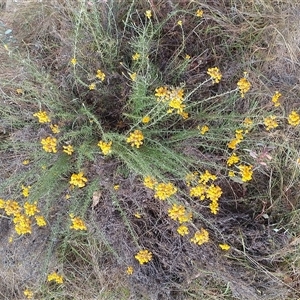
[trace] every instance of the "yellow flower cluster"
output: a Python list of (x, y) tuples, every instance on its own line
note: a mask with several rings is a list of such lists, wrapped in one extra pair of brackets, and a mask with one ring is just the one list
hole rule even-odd
[(86, 177), (85, 179), (83, 172), (79, 172), (78, 174), (73, 173), (71, 176), (71, 178), (69, 182), (71, 185), (76, 186), (80, 188), (84, 187), (86, 185), (87, 179)]
[(33, 292), (27, 288), (23, 291), (24, 296), (28, 299), (32, 299), (33, 295)]
[(156, 179), (150, 176), (146, 176), (145, 178), (144, 176), (144, 180), (143, 182), (144, 186), (145, 186), (150, 189), (154, 189), (158, 182), (157, 183)]
[(111, 151), (112, 141), (108, 142), (105, 142), (101, 140), (102, 141), (99, 141), (97, 145), (99, 146), (103, 154), (103, 155), (107, 155), (111, 153)]
[(29, 190), (31, 187), (32, 186), (27, 186), (27, 187), (23, 185), (22, 186), (22, 194), (26, 199), (29, 195)]
[(296, 126), (300, 124), (300, 118), (299, 114), (295, 111), (293, 111), (289, 114), (288, 119), (288, 123), (292, 126)]
[(146, 124), (150, 122), (151, 119), (150, 116), (147, 115), (143, 117), (141, 121), (142, 121), (142, 123)]
[[(37, 202), (32, 203), (26, 202), (25, 202), (23, 207), (20, 206), (17, 201), (12, 200), (8, 200), (6, 201), (2, 199), (0, 199), (0, 209), (3, 209), (7, 216), (13, 216), (13, 221), (15, 230), (19, 235), (30, 234), (32, 233), (32, 227), (31, 229), (32, 222), (33, 221), (29, 218), (39, 212), (38, 208), (37, 207)], [(46, 224), (43, 216), (35, 216), (35, 218), (39, 217), (40, 222), (37, 221), (37, 225), (40, 226), (45, 226)], [(42, 220), (45, 224), (44, 225), (40, 225)]]
[(184, 111), (185, 105), (183, 104), (184, 100), (184, 93), (183, 89), (171, 87), (170, 90), (168, 87), (164, 86), (165, 87), (160, 87), (156, 88), (155, 93), (156, 98), (157, 96), (157, 101), (160, 102), (168, 103), (169, 109), (166, 111), (169, 113), (173, 113), (174, 111), (181, 116), (182, 116), (183, 120), (188, 118), (188, 113)]
[(78, 230), (87, 230), (87, 228), (84, 222), (80, 217), (76, 217), (72, 214), (68, 215), (70, 216), (72, 224), (70, 227), (71, 229)]
[(226, 244), (219, 244), (219, 246), (222, 250), (227, 251), (231, 248), (230, 247), (229, 245), (225, 243)]
[(47, 123), (51, 122), (51, 120), (46, 111), (40, 111), (38, 112), (33, 114), (33, 116), (37, 117), (40, 124), (41, 123)]
[(151, 10), (147, 10), (145, 13), (145, 16), (149, 19), (151, 19), (152, 15), (152, 14)]
[(26, 215), (29, 216), (33, 216), (40, 211), (38, 210), (37, 206), (37, 203), (36, 201), (32, 204), (28, 202), (25, 202), (24, 205), (24, 210)]
[(273, 116), (266, 117), (264, 120), (264, 125), (266, 126), (266, 130), (268, 131), (277, 127), (278, 127), (278, 122), (276, 120), (276, 116), (272, 115)]
[(246, 117), (243, 122), (243, 125), (247, 128), (251, 127), (253, 125), (253, 121), (248, 117)]
[(192, 217), (192, 213), (190, 213), (186, 212), (186, 210), (184, 206), (175, 204), (168, 210), (168, 214), (171, 219), (177, 221), (175, 220), (179, 221), (180, 224), (191, 221)]
[(146, 250), (140, 250), (135, 256), (135, 257), (142, 266), (144, 264), (147, 263), (152, 260), (152, 253), (150, 251)]
[(89, 85), (89, 90), (95, 90), (96, 88), (96, 83), (94, 82)]
[(227, 160), (227, 165), (230, 166), (231, 166), (239, 162), (240, 160), (240, 158), (236, 155), (237, 154), (233, 152), (229, 158)]
[(279, 98), (281, 97), (281, 93), (280, 93), (277, 91), (276, 91), (272, 98), (272, 101), (275, 107), (281, 106), (280, 105)]
[[(136, 54), (132, 55), (132, 59), (133, 61), (137, 61), (140, 57), (141, 55), (138, 53), (134, 53)], [(150, 10), (150, 12), (151, 12), (151, 11)]]
[(185, 225), (181, 225), (177, 228), (177, 232), (182, 236), (189, 234), (189, 230), (187, 226)]
[(47, 281), (49, 282), (53, 281), (59, 284), (62, 284), (63, 282), (63, 276), (58, 274), (55, 272), (52, 273), (47, 276)]
[(240, 129), (241, 130), (236, 130), (235, 134), (235, 138), (230, 141), (227, 146), (229, 148), (233, 150), (236, 149), (237, 145), (242, 141), (244, 137), (243, 136), (244, 130)]
[(128, 266), (126, 272), (128, 275), (132, 275), (134, 271), (134, 270), (132, 266)]
[(72, 145), (66, 145), (68, 146), (63, 146), (63, 152), (69, 155), (73, 155), (72, 154), (74, 151), (74, 149)]
[[(238, 82), (237, 85), (240, 91), (242, 99), (243, 97), (244, 99), (245, 93), (246, 93), (250, 90), (251, 86), (250, 82), (248, 81), (246, 77), (241, 78)], [(247, 74), (245, 71), (245, 75)]]
[(219, 83), (222, 77), (222, 75), (218, 67), (213, 67), (215, 68), (208, 68), (207, 74), (210, 75), (211, 79), (212, 79), (213, 83)]
[(60, 131), (59, 126), (56, 124), (51, 124), (50, 127), (51, 131), (55, 134), (58, 134)]
[(139, 148), (143, 143), (144, 138), (143, 133), (139, 130), (135, 130), (134, 132), (130, 133), (130, 134), (126, 141), (128, 143), (133, 147)]
[(191, 242), (192, 242), (198, 245), (201, 245), (209, 241), (209, 235), (208, 231), (202, 228), (201, 230), (196, 232), (193, 238), (191, 238)]
[(245, 182), (250, 181), (252, 179), (253, 171), (252, 166), (241, 165), (239, 166), (238, 167), (242, 176), (242, 181)]
[(73, 57), (70, 62), (71, 62), (71, 63), (74, 67), (77, 63), (77, 59), (74, 57)]
[(160, 200), (165, 200), (173, 195), (177, 192), (177, 188), (171, 183), (170, 182), (168, 183), (161, 183), (157, 184), (154, 188), (155, 192), (154, 197), (159, 199)]
[[(212, 183), (212, 181), (216, 180), (217, 178), (218, 177), (212, 174), (207, 170), (204, 173), (200, 174), (199, 178), (197, 181), (194, 179), (192, 183), (193, 185), (194, 186), (190, 188), (190, 196), (199, 198), (201, 200), (209, 199), (211, 201), (209, 206), (212, 214), (217, 214), (219, 207), (218, 201), (222, 194), (222, 190), (219, 186)], [(189, 182), (189, 187), (191, 184), (191, 182)]]
[(198, 128), (200, 130), (200, 134), (203, 135), (207, 132), (209, 131), (209, 127), (206, 125), (205, 125), (201, 127), (199, 125)]
[(104, 81), (106, 76), (100, 69), (98, 69), (96, 74), (96, 78), (97, 78), (102, 81)]
[(51, 152), (56, 153), (57, 151), (57, 147), (56, 149), (57, 143), (57, 139), (53, 137), (48, 137), (46, 138), (41, 140), (41, 143), (43, 146), (44, 151), (51, 153)]
[(198, 9), (196, 12), (196, 16), (198, 17), (202, 17), (203, 15), (203, 10)]

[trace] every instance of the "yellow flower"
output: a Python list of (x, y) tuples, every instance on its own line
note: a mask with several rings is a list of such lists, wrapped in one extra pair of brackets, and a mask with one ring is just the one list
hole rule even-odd
[(201, 245), (209, 241), (209, 235), (208, 231), (202, 228), (201, 230), (196, 232), (193, 238), (191, 238), (191, 242), (192, 242), (198, 245)]
[(138, 212), (137, 212), (133, 215), (138, 219), (140, 219), (142, 217), (140, 213)]
[(300, 118), (299, 114), (295, 111), (293, 111), (289, 114), (288, 119), (288, 123), (292, 126), (296, 126), (300, 124)]
[(1, 209), (5, 208), (6, 204), (6, 201), (5, 200), (0, 198), (0, 209)]
[(146, 124), (150, 122), (151, 118), (147, 115), (142, 118), (142, 123)]
[(98, 69), (96, 74), (96, 78), (101, 79), (99, 80), (104, 81), (106, 76), (100, 69)]
[(78, 230), (87, 230), (87, 228), (84, 222), (80, 217), (76, 217), (72, 214), (68, 215), (70, 216), (72, 224), (70, 227), (71, 229)]
[(35, 216), (35, 219), (38, 226), (41, 227), (46, 226), (46, 222), (43, 216)]
[(179, 20), (177, 23), (177, 25), (182, 26), (182, 22), (183, 24), (182, 20)]
[(235, 150), (237, 146), (241, 141), (240, 139), (236, 139), (236, 138), (232, 140), (228, 143), (227, 147), (234, 150), (234, 148)]
[(219, 246), (222, 250), (227, 251), (231, 248), (230, 247), (228, 244), (224, 243), (225, 244), (219, 244)]
[(21, 208), (17, 202), (12, 200), (7, 200), (4, 204), (4, 208), (5, 212), (8, 216), (12, 215), (16, 216), (20, 213), (21, 209)]
[(243, 123), (245, 127), (251, 127), (253, 123), (253, 121), (249, 118), (248, 117), (244, 119)]
[(235, 176), (235, 172), (231, 170), (228, 172), (228, 176), (230, 177), (234, 177)]
[(202, 17), (203, 15), (203, 10), (198, 9), (196, 12), (196, 16), (198, 17)]
[(49, 123), (51, 120), (47, 114), (47, 112), (45, 111), (40, 111), (38, 112), (33, 114), (33, 116), (38, 118), (39, 123)]
[(70, 62), (71, 62), (71, 63), (74, 67), (77, 63), (77, 59), (74, 57), (73, 57)]
[(237, 85), (240, 91), (242, 99), (243, 98), (244, 98), (245, 93), (249, 91), (251, 87), (251, 85), (249, 81), (248, 82), (247, 78), (244, 77), (242, 78), (238, 81)]
[(89, 90), (95, 90), (96, 86), (96, 82), (95, 84), (94, 82), (89, 85)]
[(190, 191), (190, 196), (193, 197), (198, 197), (200, 200), (204, 200), (205, 199), (205, 195), (207, 187), (203, 184), (199, 184), (196, 186), (191, 188)]
[(281, 106), (280, 105), (279, 98), (281, 97), (281, 93), (280, 93), (277, 91), (276, 91), (272, 98), (272, 101), (275, 107)]
[(177, 192), (177, 188), (171, 183), (161, 183), (157, 185), (156, 185), (154, 189), (155, 189), (155, 193), (154, 197), (159, 199), (161, 200), (165, 200), (173, 195)]
[[(155, 96), (159, 98), (165, 98), (167, 97), (169, 92), (167, 87), (165, 86), (163, 87), (159, 87), (155, 89)], [(158, 99), (158, 101), (163, 101), (163, 99)]]
[(171, 209), (168, 210), (168, 214), (170, 218), (176, 221), (177, 220), (178, 220), (180, 224), (191, 221), (192, 217), (192, 213), (187, 213), (184, 207), (185, 206), (174, 204)]
[(132, 55), (132, 60), (137, 61), (140, 57), (141, 55), (138, 53), (134, 53), (136, 54)]
[(152, 253), (150, 251), (146, 250), (140, 250), (135, 256), (135, 257), (141, 265), (149, 262), (150, 260), (151, 262), (152, 257)]
[(37, 207), (37, 202), (35, 202), (32, 204), (28, 202), (25, 202), (24, 207), (25, 214), (28, 216), (32, 216), (36, 214), (35, 213), (39, 212), (38, 208)]
[(121, 186), (117, 184), (113, 186), (114, 190), (117, 190), (115, 191), (119, 190), (120, 187)]
[(188, 227), (186, 225), (182, 225), (177, 228), (177, 232), (182, 236), (187, 235), (189, 232)]
[(148, 19), (151, 19), (152, 15), (152, 14), (151, 10), (146, 10), (145, 15)]
[(156, 179), (150, 176), (146, 176), (144, 179), (143, 183), (144, 185), (145, 186), (150, 189), (154, 189), (154, 188), (157, 183), (157, 181), (155, 180)]
[(32, 299), (33, 295), (33, 292), (27, 288), (23, 291), (24, 297), (25, 295), (27, 299)]
[(207, 74), (210, 75), (212, 80), (213, 80), (213, 83), (219, 83), (222, 77), (222, 75), (218, 67), (213, 67), (215, 68), (208, 68)]
[(129, 137), (127, 138), (126, 142), (131, 144), (132, 148), (133, 147), (139, 148), (143, 143), (144, 138), (143, 133), (139, 130), (135, 130), (134, 132), (130, 133)]
[(218, 202), (214, 200), (214, 201), (211, 202), (209, 206), (212, 214), (217, 214), (219, 210), (219, 206)]
[(21, 163), (24, 165), (28, 165), (30, 162), (30, 160), (28, 159), (25, 160)]
[(185, 57), (186, 60), (188, 60), (192, 57), (190, 55), (186, 54)]
[(227, 164), (228, 166), (232, 166), (234, 164), (238, 163), (240, 160), (238, 156), (237, 157), (236, 153), (232, 153), (232, 154), (227, 160)]
[(108, 142), (105, 142), (101, 140), (102, 141), (99, 141), (97, 145), (99, 146), (103, 154), (103, 155), (107, 155), (111, 153), (111, 151), (112, 141)]
[(29, 190), (31, 187), (32, 186), (27, 186), (27, 187), (23, 185), (22, 186), (22, 194), (26, 199), (29, 195)]
[(222, 189), (218, 186), (213, 184), (209, 186), (206, 190), (206, 197), (210, 199), (212, 201), (216, 201), (220, 198), (222, 194)]
[(14, 217), (13, 221), (15, 225), (15, 231), (20, 235), (27, 234), (27, 233), (31, 234), (31, 221), (28, 216), (24, 215), (23, 215), (19, 213), (19, 214)]
[(126, 272), (128, 275), (132, 275), (134, 271), (134, 270), (132, 266), (128, 266)]
[(135, 72), (133, 73), (129, 73), (129, 75), (132, 81), (136, 81), (137, 75), (137, 73)]
[(204, 125), (203, 127), (202, 125), (201, 129), (199, 125), (198, 128), (199, 129), (201, 134), (203, 135), (207, 132), (209, 131), (209, 127), (207, 125)]
[(50, 127), (50, 128), (54, 134), (56, 134), (60, 132), (59, 126), (55, 124), (51, 124)]
[(238, 167), (242, 176), (242, 181), (245, 182), (250, 181), (252, 178), (253, 173), (252, 166), (241, 165)]
[(204, 184), (208, 183), (209, 180), (216, 180), (217, 178), (217, 176), (212, 174), (207, 170), (205, 170), (205, 172), (200, 175), (199, 183), (204, 183)]
[(177, 112), (178, 114), (182, 112), (185, 107), (184, 103), (183, 105), (182, 102), (184, 100), (177, 98), (173, 98), (175, 99), (171, 99), (169, 103), (169, 107), (171, 107), (170, 113), (171, 111), (172, 113), (173, 109), (177, 110)]
[(189, 115), (187, 112), (181, 111), (183, 112), (178, 112), (179, 116), (180, 114), (184, 120), (188, 119)]
[(63, 276), (61, 275), (59, 275), (55, 272), (52, 273), (47, 276), (47, 281), (49, 282), (54, 281), (59, 284), (62, 284), (63, 282)]
[(274, 128), (278, 127), (278, 122), (276, 120), (276, 116), (272, 116), (274, 115), (267, 117), (264, 119), (264, 125), (266, 126), (266, 130), (269, 131), (270, 129), (274, 129)]
[(68, 146), (63, 146), (63, 152), (69, 155), (73, 155), (72, 154), (74, 151), (74, 149), (72, 145), (66, 145)]
[(24, 94), (24, 93), (23, 89), (19, 88), (15, 90), (17, 91), (15, 92), (19, 95), (22, 94), (20, 95)]
[(46, 138), (41, 140), (41, 143), (43, 146), (44, 151), (51, 153), (56, 153), (57, 151), (56, 147), (57, 145), (57, 139), (53, 137), (48, 137)]
[(71, 175), (71, 178), (69, 182), (71, 185), (78, 186), (80, 188), (84, 187), (86, 185), (87, 179), (86, 177), (85, 179), (83, 172), (78, 172), (80, 173), (76, 174), (75, 173)]

